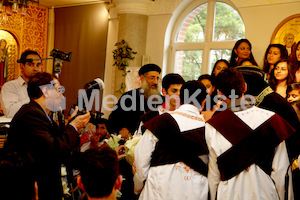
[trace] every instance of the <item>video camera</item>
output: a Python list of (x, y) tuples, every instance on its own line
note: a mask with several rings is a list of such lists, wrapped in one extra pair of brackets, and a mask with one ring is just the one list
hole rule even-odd
[(64, 61), (70, 62), (71, 60), (72, 52), (66, 53), (58, 50), (58, 49), (54, 49), (50, 52), (50, 56), (52, 56), (54, 60), (53, 65), (53, 72), (56, 76), (58, 79), (58, 75), (61, 73), (62, 63)]
[(54, 59), (58, 59), (69, 62), (71, 61), (72, 52), (69, 52), (68, 54), (64, 52), (60, 51), (57, 49), (53, 49), (50, 53), (50, 57), (51, 55)]

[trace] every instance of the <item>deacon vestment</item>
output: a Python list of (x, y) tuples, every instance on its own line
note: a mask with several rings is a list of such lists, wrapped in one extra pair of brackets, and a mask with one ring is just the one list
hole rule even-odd
[(161, 104), (163, 105), (158, 105), (157, 108), (157, 110), (151, 110), (147, 112), (143, 115), (140, 118), (141, 121), (138, 129), (135, 133), (137, 135), (142, 135), (145, 131), (145, 127), (144, 129), (143, 124), (157, 116), (167, 112), (169, 111), (166, 108), (165, 103)]
[(134, 172), (134, 184), (136, 193), (141, 192), (140, 199), (158, 200), (165, 199), (191, 200), (208, 198), (207, 164), (207, 150), (204, 138), (204, 130), (205, 120), (199, 113), (199, 109), (192, 105), (184, 104), (174, 111), (169, 113), (165, 113), (154, 118), (144, 124), (146, 130), (135, 148), (134, 162), (133, 166)]
[[(285, 195), (285, 187), (288, 187), (289, 200), (293, 198), (292, 182), (291, 181), (291, 174), (288, 169), (289, 165), (289, 160), (284, 139), (285, 140), (295, 131), (287, 122), (274, 112), (255, 107), (240, 109), (234, 112), (229, 109), (225, 110), (209, 120), (205, 127), (205, 137), (209, 151), (209, 164), (208, 177), (211, 199), (227, 199), (270, 199), (274, 200), (279, 199), (284, 199)], [(289, 185), (285, 183), (285, 175), (288, 173), (290, 177), (288, 181)]]

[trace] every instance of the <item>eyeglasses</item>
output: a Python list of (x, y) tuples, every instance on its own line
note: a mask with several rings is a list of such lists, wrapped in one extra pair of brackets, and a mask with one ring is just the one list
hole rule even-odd
[(152, 81), (156, 80), (159, 81), (160, 79), (160, 77), (150, 76), (145, 76), (145, 77), (150, 79)]

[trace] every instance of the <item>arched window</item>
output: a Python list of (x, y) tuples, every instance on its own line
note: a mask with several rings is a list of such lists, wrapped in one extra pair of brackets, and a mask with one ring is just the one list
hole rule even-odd
[(182, 75), (186, 81), (189, 80), (195, 80), (202, 74), (206, 73), (210, 74), (213, 66), (218, 59), (225, 59), (229, 60), (233, 46), (238, 39), (245, 37), (245, 29), (244, 24), (238, 12), (228, 3), (214, 0), (204, 1), (199, 0), (193, 2), (179, 18), (173, 30), (173, 37), (171, 42), (172, 56), (173, 63), (175, 67), (174, 71)]

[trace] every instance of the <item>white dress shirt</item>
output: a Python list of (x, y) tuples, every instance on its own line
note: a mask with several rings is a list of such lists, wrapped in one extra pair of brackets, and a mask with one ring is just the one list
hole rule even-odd
[(24, 104), (29, 103), (30, 99), (28, 95), (27, 88), (27, 84), (24, 79), (20, 76), (19, 78), (5, 83), (2, 88), (1, 91), (0, 97), (1, 107), (3, 109), (4, 113), (7, 117), (12, 118), (16, 113)]

